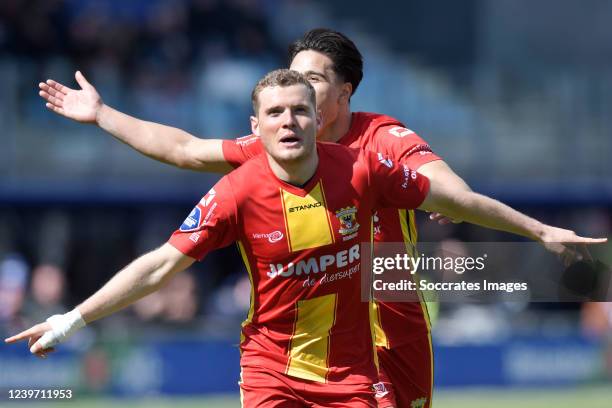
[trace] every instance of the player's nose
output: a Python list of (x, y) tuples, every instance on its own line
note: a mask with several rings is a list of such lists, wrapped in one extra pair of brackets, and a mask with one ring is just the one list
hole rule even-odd
[(296, 123), (296, 119), (294, 114), (289, 110), (287, 110), (283, 113), (282, 117), (282, 121), (283, 127), (288, 128), (294, 127)]

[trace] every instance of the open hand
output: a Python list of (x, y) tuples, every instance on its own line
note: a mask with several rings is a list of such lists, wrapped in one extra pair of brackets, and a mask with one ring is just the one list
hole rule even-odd
[(96, 90), (85, 78), (79, 70), (75, 74), (75, 78), (81, 88), (77, 90), (68, 87), (49, 78), (45, 83), (39, 83), (40, 90), (39, 94), (46, 102), (46, 107), (54, 112), (66, 117), (82, 123), (95, 123), (97, 119), (97, 115), (103, 104), (100, 96)]
[(542, 235), (540, 240), (543, 246), (548, 250), (560, 256), (566, 266), (577, 261), (590, 258), (586, 245), (600, 244), (607, 242), (607, 238), (592, 238), (579, 236), (573, 231), (555, 227), (547, 226)]

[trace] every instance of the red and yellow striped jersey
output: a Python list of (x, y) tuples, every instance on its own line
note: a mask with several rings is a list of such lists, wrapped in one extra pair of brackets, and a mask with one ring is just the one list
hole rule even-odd
[[(354, 112), (352, 116), (350, 130), (337, 142), (342, 145), (373, 152), (379, 152), (416, 170), (423, 164), (442, 159), (433, 153), (427, 142), (394, 118), (376, 113)], [(399, 302), (378, 302), (378, 309), (374, 315), (377, 326), (377, 344), (388, 348), (409, 342), (416, 337), (429, 334), (429, 321), (424, 303)], [(417, 241), (417, 232), (414, 214), (411, 210), (391, 208), (379, 208), (374, 219), (374, 241), (379, 242), (405, 242), (408, 250), (412, 251)], [(264, 151), (257, 136), (250, 135), (234, 140), (226, 140), (223, 144), (224, 158), (236, 168)]]
[(295, 377), (322, 382), (354, 384), (376, 382), (377, 376), (373, 346), (373, 329), (369, 320), (369, 304), (360, 301), (360, 243), (370, 241), (373, 209), (381, 207), (401, 207), (414, 208), (420, 205), (428, 192), (429, 181), (406, 166), (370, 152), (359, 151), (335, 144), (317, 143), (319, 162), (315, 175), (301, 188), (280, 181), (270, 169), (266, 155), (260, 155), (224, 177), (205, 195), (170, 239), (170, 243), (188, 256), (201, 259), (211, 250), (237, 241), (252, 282), (251, 310), (242, 328), (241, 364), (246, 367), (266, 367)]

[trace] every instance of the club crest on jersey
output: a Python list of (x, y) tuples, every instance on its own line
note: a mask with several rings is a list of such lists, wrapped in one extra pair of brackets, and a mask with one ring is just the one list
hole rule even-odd
[(342, 208), (334, 213), (340, 222), (341, 226), (338, 232), (343, 235), (345, 240), (355, 237), (351, 235), (357, 232), (360, 226), (357, 221), (356, 216), (357, 209), (353, 206), (350, 207)]
[(200, 226), (202, 217), (201, 218), (202, 212), (198, 205), (192, 209), (192, 210), (180, 227), (180, 231), (184, 232), (188, 232), (197, 230)]

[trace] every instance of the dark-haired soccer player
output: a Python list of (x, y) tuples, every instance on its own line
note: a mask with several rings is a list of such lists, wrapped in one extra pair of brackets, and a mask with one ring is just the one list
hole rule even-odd
[[(316, 90), (317, 108), (322, 113), (322, 123), (318, 133), (318, 139), (387, 155), (395, 162), (403, 161), (410, 167), (453, 190), (458, 198), (468, 195), (471, 189), (430, 148), (426, 142), (394, 118), (374, 113), (350, 112), (350, 99), (358, 87), (363, 75), (362, 57), (353, 42), (341, 33), (325, 29), (310, 30), (289, 47), (290, 68), (303, 73)], [(197, 138), (179, 129), (139, 120), (115, 110), (104, 104), (95, 90), (78, 71), (75, 77), (83, 90), (73, 90), (51, 80), (41, 84), (41, 96), (47, 100), (47, 107), (60, 114), (81, 122), (94, 123), (137, 150), (155, 159), (186, 168), (210, 171), (226, 172), (262, 152), (261, 140), (253, 135), (230, 141)], [(433, 362), (429, 324), (424, 303), (386, 303), (380, 302), (376, 315), (378, 319), (376, 331), (381, 374), (379, 407), (430, 407), (433, 382)], [(375, 236), (376, 241), (416, 243), (417, 235), (413, 212), (409, 210), (378, 209)]]

